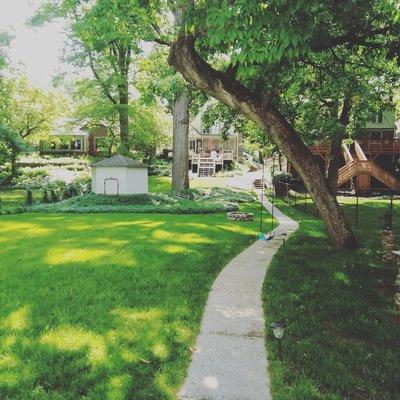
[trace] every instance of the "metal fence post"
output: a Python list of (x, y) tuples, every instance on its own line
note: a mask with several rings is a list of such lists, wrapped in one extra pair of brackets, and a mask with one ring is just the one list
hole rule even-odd
[(357, 190), (356, 193), (356, 208), (355, 223), (355, 227), (358, 228), (358, 222), (359, 206), (359, 198)]
[(272, 198), (271, 205), (272, 205), (271, 210), (271, 231), (273, 231), (274, 227), (274, 203)]

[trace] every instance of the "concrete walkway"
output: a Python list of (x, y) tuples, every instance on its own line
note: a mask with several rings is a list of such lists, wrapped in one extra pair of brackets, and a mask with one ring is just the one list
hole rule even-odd
[[(289, 235), (298, 228), (298, 224), (274, 208), (275, 217), (279, 222), (279, 226), (275, 231), (275, 239), (267, 242), (259, 240), (233, 259), (220, 273), (213, 285), (207, 302), (201, 326), (201, 331), (197, 339), (196, 348), (186, 379), (179, 395), (182, 400), (271, 400), (267, 371), (267, 360), (264, 340), (265, 324), (261, 296), (262, 287), (268, 265), (282, 243), (282, 233)], [(272, 205), (266, 200), (263, 205), (270, 213)]]

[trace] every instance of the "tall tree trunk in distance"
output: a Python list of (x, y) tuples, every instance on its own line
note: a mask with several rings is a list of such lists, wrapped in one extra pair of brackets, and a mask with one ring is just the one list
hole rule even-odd
[(327, 156), (326, 169), (326, 175), (329, 187), (332, 193), (336, 196), (337, 192), (337, 185), (340, 166), (342, 155), (342, 144), (345, 137), (347, 125), (349, 124), (350, 114), (352, 105), (350, 96), (346, 96), (344, 100), (342, 109), (339, 121), (341, 125), (340, 131), (335, 135), (330, 144), (330, 150)]
[(276, 144), (298, 172), (307, 187), (332, 240), (333, 244), (339, 248), (357, 248), (358, 245), (348, 222), (335, 197), (331, 193), (324, 172), (315, 161), (313, 156), (298, 134), (283, 115), (272, 105), (272, 99), (267, 96), (263, 97), (258, 96), (229, 74), (214, 69), (198, 55), (194, 47), (195, 39), (192, 35), (180, 37), (171, 47), (170, 51), (169, 62), (182, 74), (185, 79), (198, 89), (202, 90), (245, 116), (259, 125), (270, 138)]
[(172, 189), (176, 191), (190, 188), (189, 187), (188, 167), (189, 161), (189, 141), (188, 137), (189, 125), (189, 95), (185, 89), (180, 93), (175, 95), (173, 106), (173, 156), (172, 179)]
[(119, 150), (120, 154), (127, 155), (129, 154), (129, 83), (129, 71), (131, 60), (131, 48), (118, 48), (118, 67), (116, 70), (119, 79), (118, 86), (119, 103), (118, 105), (120, 136), (120, 146)]
[(16, 178), (18, 173), (17, 160), (18, 155), (16, 150), (14, 149), (12, 149), (11, 154), (11, 171), (10, 182), (11, 182)]
[(119, 120), (120, 138), (120, 142), (119, 153), (125, 155), (129, 155), (129, 94), (128, 81), (126, 78), (126, 82), (122, 83), (119, 87), (119, 103), (118, 108)]

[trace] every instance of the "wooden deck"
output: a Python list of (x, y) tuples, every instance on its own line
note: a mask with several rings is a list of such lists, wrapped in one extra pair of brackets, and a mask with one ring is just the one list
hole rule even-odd
[[(364, 153), (369, 157), (375, 157), (378, 155), (400, 155), (400, 139), (389, 139), (381, 140), (361, 139), (357, 141), (360, 145)], [(329, 151), (329, 145), (317, 144), (309, 148), (315, 154), (321, 155), (324, 159)]]
[(217, 166), (221, 166), (221, 170), (224, 165), (224, 162), (229, 161), (229, 162), (233, 161), (233, 152), (229, 150), (223, 150), (218, 157), (212, 157), (200, 154), (191, 154), (189, 157), (192, 167), (192, 171), (194, 166), (196, 166), (198, 176), (209, 176), (214, 175), (217, 169)]

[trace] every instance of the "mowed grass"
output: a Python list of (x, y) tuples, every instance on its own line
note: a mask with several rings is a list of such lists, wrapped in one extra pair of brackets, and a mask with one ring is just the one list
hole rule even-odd
[[(218, 187), (225, 187), (231, 178), (227, 177), (202, 177), (196, 178), (190, 180), (189, 184), (191, 189), (200, 189)], [(149, 176), (149, 190), (153, 192), (164, 192), (171, 191), (171, 178), (164, 176)]]
[[(23, 189), (16, 189), (0, 188), (0, 193), (1, 205), (5, 207), (16, 207), (21, 205), (25, 205), (27, 202), (27, 190)], [(32, 190), (34, 199), (40, 200), (41, 196), (40, 190)]]
[[(27, 189), (20, 189), (0, 188), (0, 195), (1, 205), (6, 208), (15, 207), (26, 205), (27, 201)], [(159, 176), (149, 176), (149, 192), (167, 192), (171, 190), (171, 181), (169, 177)], [(33, 200), (41, 201), (43, 194), (40, 189), (33, 189)]]
[[(27, 201), (27, 193), (26, 189), (18, 189), (0, 188), (0, 198), (3, 207), (8, 208), (26, 205)], [(171, 192), (171, 178), (165, 176), (151, 175), (148, 182), (150, 192)], [(208, 178), (199, 178), (190, 181), (190, 188), (201, 188), (224, 187), (228, 178), (212, 177)], [(32, 190), (34, 200), (41, 201), (43, 196), (42, 191), (38, 189)]]
[[(256, 238), (257, 222), (227, 222), (225, 214), (196, 215), (102, 214), (91, 215), (73, 214), (28, 214), (0, 216), (0, 400), (60, 400), (85, 399), (118, 400), (175, 399), (177, 391), (184, 379), (209, 290), (220, 269)], [(243, 206), (248, 211), (258, 212), (258, 205)]]
[(149, 186), (149, 191), (152, 192), (167, 192), (171, 191), (171, 179), (170, 177), (155, 175), (151, 175), (148, 182)]
[[(283, 320), (288, 324), (283, 341), (284, 351), (284, 362), (278, 362), (276, 342), (269, 331), (267, 340), (273, 396), (274, 400), (344, 400), (348, 399), (383, 400), (400, 400), (400, 312), (393, 306), (394, 283), (398, 268), (392, 265), (385, 265), (382, 260), (382, 238), (383, 216), (388, 206), (388, 201), (365, 199), (360, 201), (358, 229), (354, 229), (362, 247), (358, 251), (336, 250), (329, 245), (323, 223), (317, 218), (312, 205), (308, 204), (308, 214), (302, 211), (303, 205), (293, 208), (280, 200), (275, 200), (280, 209), (301, 222), (300, 228), (278, 252), (269, 268), (263, 290), (263, 295), (267, 325), (275, 320)], [(355, 198), (339, 198), (353, 226), (355, 222)], [(397, 246), (400, 250), (400, 203), (396, 201), (394, 223)]]

